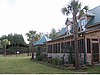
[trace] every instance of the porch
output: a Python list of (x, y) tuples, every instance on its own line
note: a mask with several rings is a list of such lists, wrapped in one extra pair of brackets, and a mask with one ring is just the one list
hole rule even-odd
[[(87, 33), (85, 33), (79, 34), (78, 39), (78, 49), (80, 53), (79, 56), (82, 62), (80, 62), (86, 64), (87, 63), (92, 64), (96, 64), (94, 63), (100, 62), (100, 30), (99, 32)], [(65, 61), (68, 61), (68, 53), (66, 49), (67, 46), (70, 45), (73, 47), (73, 51), (74, 49), (74, 40), (72, 35), (68, 36), (65, 36), (61, 38), (51, 41), (48, 41), (47, 43), (47, 47), (48, 57), (52, 57), (53, 58), (57, 57), (62, 58), (62, 57), (65, 52)]]

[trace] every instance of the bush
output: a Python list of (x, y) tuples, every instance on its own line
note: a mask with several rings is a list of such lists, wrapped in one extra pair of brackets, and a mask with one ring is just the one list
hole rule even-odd
[(51, 64), (52, 62), (52, 57), (48, 57), (48, 58), (47, 62)]
[(52, 58), (51, 62), (52, 60), (52, 65), (60, 65), (61, 60), (58, 58)]
[(39, 46), (37, 47), (36, 48), (36, 57), (37, 57), (42, 53)]
[(73, 53), (74, 55), (74, 51), (71, 45), (70, 44), (67, 48), (69, 53), (68, 59), (68, 63), (71, 64), (75, 64), (75, 59)]
[(69, 55), (68, 59), (68, 63), (71, 64), (75, 64), (75, 59), (73, 55)]
[(45, 54), (41, 54), (35, 58), (37, 59), (35, 60), (40, 61), (46, 61), (47, 59), (47, 55)]

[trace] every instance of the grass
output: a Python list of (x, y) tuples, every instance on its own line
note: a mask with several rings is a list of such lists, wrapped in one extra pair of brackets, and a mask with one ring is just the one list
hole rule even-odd
[(33, 61), (31, 61), (30, 56), (24, 56), (26, 55), (22, 56), (24, 55), (20, 55), (16, 57), (16, 56), (11, 57), (13, 56), (1, 57), (0, 58), (0, 74), (74, 74), (72, 73), (78, 74), (76, 73), (80, 74), (78, 73), (85, 73), (83, 72), (88, 73), (94, 73), (92, 74), (96, 73), (100, 73), (100, 66), (95, 66), (94, 68), (90, 68), (84, 71), (83, 70), (79, 71), (70, 70), (66, 70), (55, 68), (50, 67), (42, 64), (37, 63)]
[(100, 74), (100, 64), (99, 66), (95, 66), (92, 68), (90, 68), (86, 70), (89, 74)]
[(0, 57), (0, 74), (56, 74), (69, 73), (73, 73), (73, 71), (65, 70), (54, 68), (40, 64), (32, 61), (31, 60), (30, 58), (32, 57)]

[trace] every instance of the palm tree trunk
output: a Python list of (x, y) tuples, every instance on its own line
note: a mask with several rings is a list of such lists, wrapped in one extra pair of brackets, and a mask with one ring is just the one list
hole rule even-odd
[(77, 14), (73, 13), (73, 17), (74, 27), (74, 39), (75, 51), (75, 69), (78, 70), (80, 69), (80, 65), (79, 56), (78, 43), (78, 25), (76, 15)]
[(4, 55), (6, 58), (6, 46), (4, 46), (5, 52), (4, 50)]
[(34, 59), (34, 48), (33, 46), (32, 53), (32, 59)]

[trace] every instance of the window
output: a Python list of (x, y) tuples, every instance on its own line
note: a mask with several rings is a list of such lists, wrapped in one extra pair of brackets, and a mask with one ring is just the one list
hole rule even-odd
[(70, 31), (71, 27), (72, 26), (68, 25), (68, 31)]
[(92, 41), (98, 41), (98, 39), (92, 39)]
[(87, 53), (91, 53), (91, 48), (90, 43), (90, 39), (87, 39)]
[(85, 47), (85, 40), (84, 39), (80, 39), (79, 41), (78, 39), (78, 48), (80, 53), (84, 53)]
[(57, 53), (60, 53), (60, 43), (58, 43), (57, 46)]
[(48, 53), (52, 53), (52, 45), (48, 45)]
[(79, 25), (80, 23), (80, 30), (83, 31), (85, 30), (85, 26), (87, 22), (85, 18), (81, 20), (80, 21)]
[(62, 41), (61, 46), (61, 53), (65, 52), (64, 51), (64, 43)]
[(66, 48), (70, 45), (70, 41), (66, 42), (65, 43), (65, 47), (64, 52), (67, 53), (68, 51)]
[(81, 26), (87, 25), (86, 24), (86, 19), (82, 19), (80, 22)]
[(74, 51), (75, 48), (74, 42), (75, 43), (76, 42), (72, 41), (71, 40), (71, 45)]
[(57, 44), (53, 44), (53, 53), (57, 53)]

